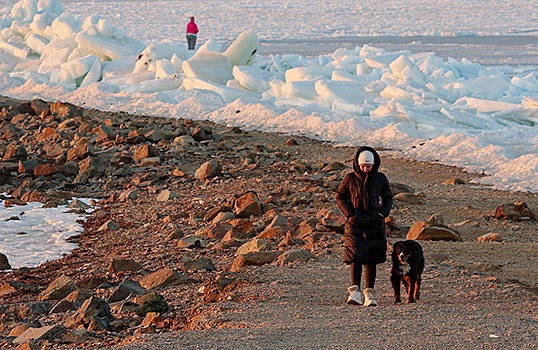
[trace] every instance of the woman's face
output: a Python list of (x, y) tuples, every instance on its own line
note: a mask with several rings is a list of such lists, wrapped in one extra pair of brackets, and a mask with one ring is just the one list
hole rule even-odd
[(369, 164), (360, 164), (359, 167), (362, 172), (368, 174), (372, 171), (373, 165)]

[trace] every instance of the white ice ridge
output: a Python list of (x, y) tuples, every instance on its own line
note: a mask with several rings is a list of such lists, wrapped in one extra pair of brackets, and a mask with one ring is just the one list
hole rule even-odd
[(0, 92), (18, 98), (40, 98), (65, 101), (106, 110), (119, 110), (178, 118), (206, 119), (247, 128), (303, 135), (344, 145), (370, 144), (396, 150), (399, 155), (460, 166), (471, 171), (482, 172), (491, 176), (478, 180), (504, 189), (538, 191), (538, 80), (536, 67), (485, 66), (465, 60), (443, 59), (433, 53), (391, 52), (365, 44), (354, 49), (339, 49), (330, 54), (307, 58), (295, 54), (260, 56), (258, 33), (246, 28), (225, 51), (217, 40), (208, 40), (195, 51), (188, 51), (183, 43), (157, 42), (146, 45), (125, 35), (105, 18), (90, 16), (83, 20), (64, 12), (60, 0), (24, 0), (16, 3), (0, 20)]

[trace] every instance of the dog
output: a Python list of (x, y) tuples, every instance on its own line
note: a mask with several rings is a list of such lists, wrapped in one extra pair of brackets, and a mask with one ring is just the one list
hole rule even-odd
[(419, 243), (413, 240), (397, 241), (393, 245), (392, 258), (391, 282), (394, 292), (395, 304), (401, 303), (400, 284), (403, 283), (407, 293), (407, 303), (414, 303), (420, 299), (420, 288), (422, 279), (422, 275), (425, 265), (425, 261), (422, 247)]

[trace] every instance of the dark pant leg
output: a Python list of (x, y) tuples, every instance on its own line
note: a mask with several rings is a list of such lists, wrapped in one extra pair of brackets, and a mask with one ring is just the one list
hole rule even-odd
[(192, 36), (188, 35), (186, 36), (187, 42), (188, 50), (194, 50), (196, 38)]
[(362, 265), (354, 262), (355, 263), (351, 263), (351, 281), (352, 285), (357, 285), (359, 288), (360, 290), (361, 281), (362, 269)]
[(376, 266), (377, 265), (374, 264), (370, 265), (365, 265), (365, 284), (366, 288), (374, 288), (375, 281), (376, 277)]

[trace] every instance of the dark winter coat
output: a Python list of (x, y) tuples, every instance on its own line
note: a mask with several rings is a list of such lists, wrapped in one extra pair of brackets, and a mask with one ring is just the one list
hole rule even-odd
[[(384, 174), (378, 171), (381, 163), (378, 153), (372, 147), (360, 147), (357, 151), (353, 165), (353, 171), (345, 176), (337, 190), (336, 198), (338, 207), (347, 218), (345, 226), (344, 262), (348, 264), (355, 262), (365, 265), (378, 264), (386, 261), (387, 243), (384, 218), (388, 217), (393, 204), (392, 195), (388, 180)], [(374, 154), (374, 164), (370, 174), (365, 174), (360, 170), (358, 162), (359, 154), (366, 149)]]

